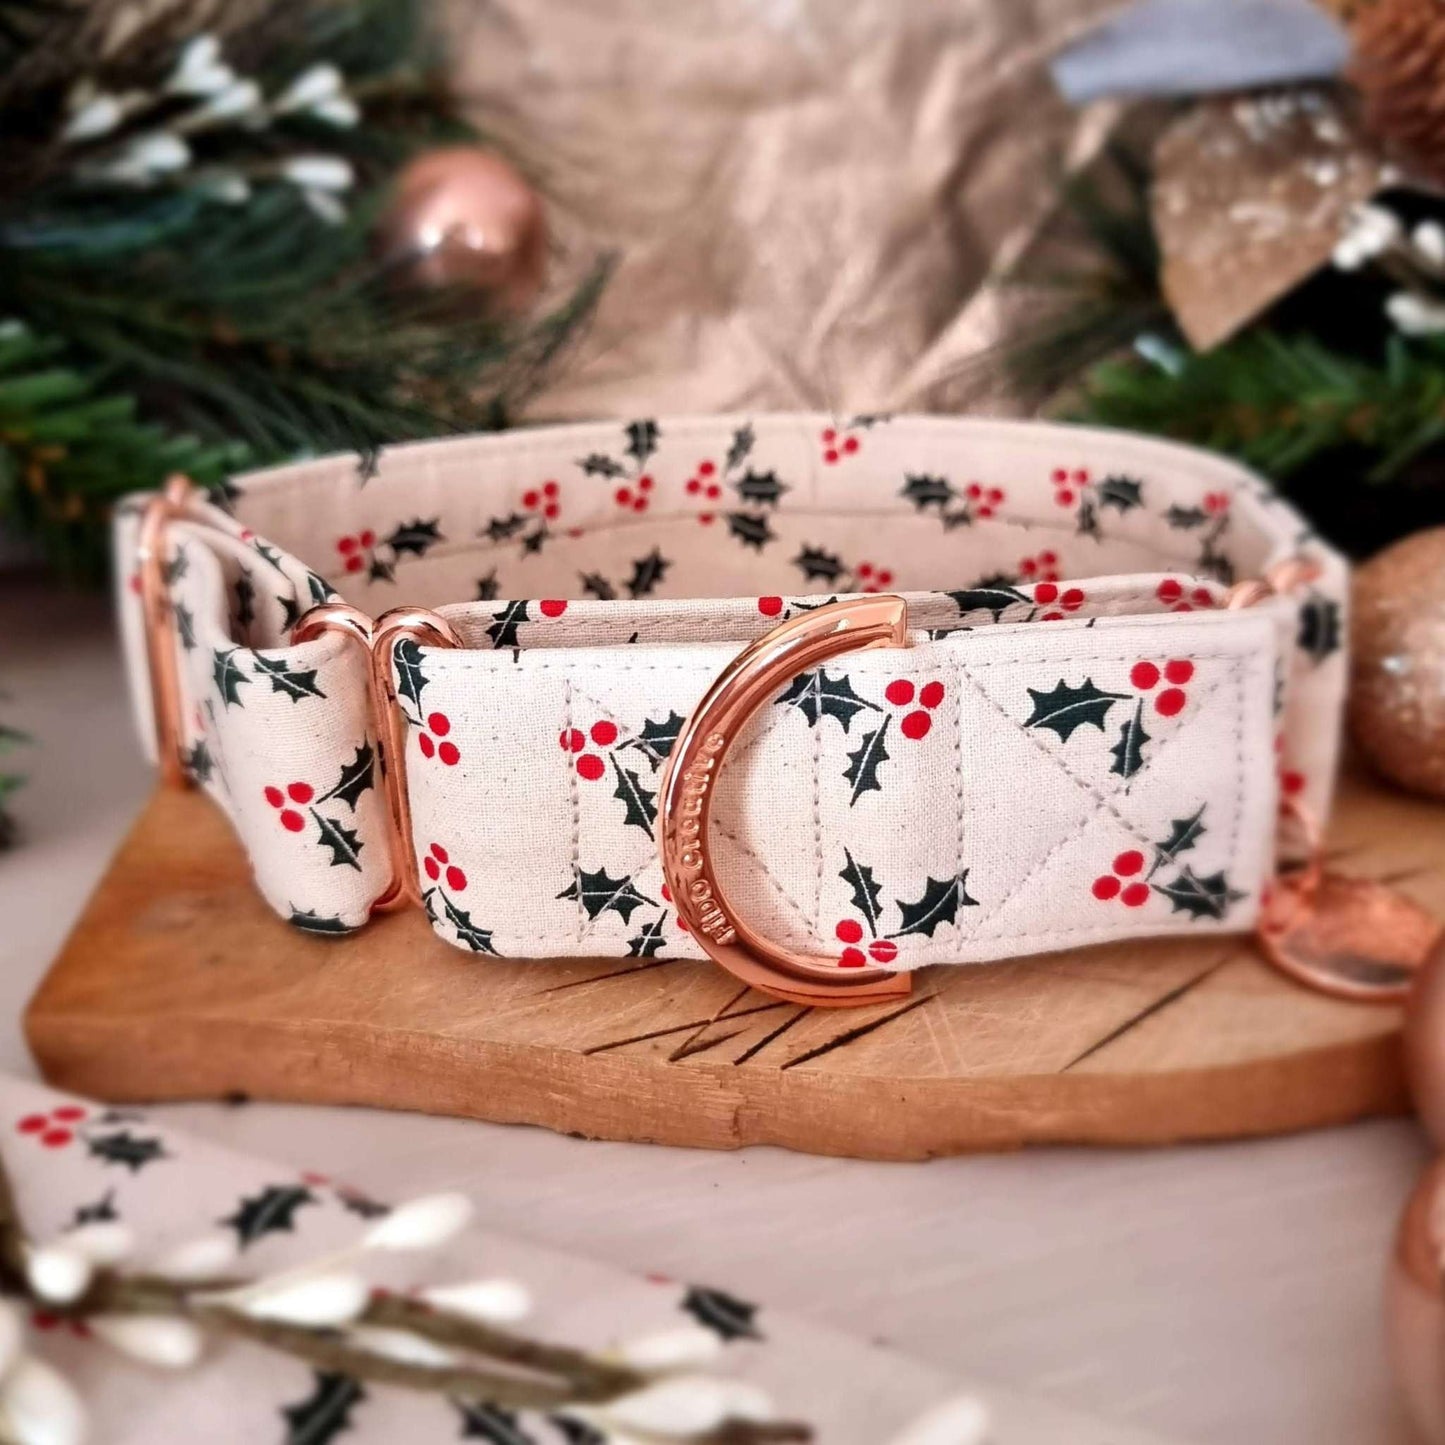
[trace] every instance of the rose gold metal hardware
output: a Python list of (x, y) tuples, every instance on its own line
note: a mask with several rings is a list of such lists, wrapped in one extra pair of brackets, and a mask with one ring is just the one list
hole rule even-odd
[(200, 492), (187, 477), (177, 474), (168, 478), (162, 490), (150, 497), (142, 515), (137, 546), (138, 572), (146, 653), (152, 700), (156, 752), (161, 781), (166, 787), (189, 788), (191, 780), (183, 762), (180, 681), (173, 613), (166, 578), (165, 538), (169, 524), (183, 515)]
[(1444, 932), (1440, 921), (1417, 903), (1380, 882), (1332, 873), (1325, 868), (1322, 831), (1315, 815), (1296, 799), (1286, 799), (1281, 810), (1305, 834), (1306, 862), (1298, 869), (1277, 877), (1267, 897), (1257, 932), (1260, 948), (1270, 963), (1291, 978), (1327, 995), (1358, 1002), (1398, 1004), (1409, 994), (1415, 976)]
[(1226, 609), (1237, 610), (1254, 606), (1273, 597), (1292, 593), (1314, 581), (1320, 575), (1320, 564), (1310, 559), (1296, 556), (1284, 560), (1268, 568), (1263, 578), (1240, 581), (1230, 586), (1225, 603)]
[(717, 781), (730, 748), (759, 708), (766, 705), (792, 677), (837, 655), (858, 650), (908, 647), (906, 603), (897, 596), (879, 595), (821, 605), (783, 623), (742, 651), (718, 676), (682, 728), (663, 771), (659, 795), (658, 844), (664, 874), (680, 919), (712, 960), (762, 993), (807, 1006), (860, 1006), (905, 998), (911, 991), (911, 975), (877, 968), (843, 969), (835, 960), (798, 953), (769, 941), (735, 913), (723, 893), (711, 859), (709, 826)]
[(392, 608), (375, 621), (355, 607), (344, 603), (323, 603), (311, 608), (295, 625), (290, 636), (293, 643), (307, 642), (329, 631), (337, 631), (360, 643), (367, 653), (368, 685), (372, 716), (377, 735), (378, 759), (387, 805), (391, 880), (372, 905), (372, 912), (389, 911), (409, 903), (420, 904), (422, 891), (416, 862), (405, 763), (406, 724), (393, 678), (393, 653), (396, 642), (408, 636), (426, 647), (451, 648), (462, 646), (460, 637), (446, 620), (430, 610), (413, 607)]

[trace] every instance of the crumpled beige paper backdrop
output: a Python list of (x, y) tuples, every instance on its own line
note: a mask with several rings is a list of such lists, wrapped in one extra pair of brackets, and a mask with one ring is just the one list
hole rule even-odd
[(1067, 41), (1122, 5), (1119, 0), (532, 0), (448, 0), (448, 27), (456, 80), (486, 128), (531, 167), (548, 193), (566, 254), (613, 248), (621, 258), (590, 331), (530, 408), (534, 418), (774, 408), (951, 410), (1002, 402), (989, 367), (975, 363), (1006, 329), (1012, 305), (984, 283), (999, 260), (1019, 251), (1056, 203), (1059, 168), (1097, 142), (1104, 121), (1072, 112), (1055, 93), (1044, 64)]

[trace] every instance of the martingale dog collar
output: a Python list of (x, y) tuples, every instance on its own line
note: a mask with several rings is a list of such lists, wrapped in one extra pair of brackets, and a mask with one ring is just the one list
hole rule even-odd
[(770, 414), (567, 426), (388, 448), (376, 458), (333, 457), (242, 476), (212, 499), (180, 483), (122, 506), (116, 521), (120, 612), (139, 727), (167, 777), (200, 785), (230, 815), (267, 902), (299, 928), (332, 935), (361, 927), (376, 907), (419, 903), (443, 939), (481, 956), (711, 957), (766, 991), (811, 1004), (895, 997), (919, 965), (989, 961), (1104, 940), (1255, 928), (1274, 869), (1282, 801), (1318, 821), (1327, 816), (1342, 719), (1346, 567), (1260, 479), (1221, 457), (1129, 434), (1026, 422)]

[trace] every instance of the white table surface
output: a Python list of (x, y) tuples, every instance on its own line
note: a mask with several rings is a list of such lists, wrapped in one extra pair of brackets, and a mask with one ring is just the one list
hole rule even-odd
[[(157, 1113), (209, 1138), (326, 1173), (393, 1198), (444, 1186), (469, 1191), (494, 1227), (630, 1268), (704, 1280), (895, 1346), (941, 1367), (1184, 1441), (1225, 1445), (1403, 1445), (1412, 1438), (1395, 1404), (1382, 1348), (1381, 1281), (1396, 1215), (1427, 1153), (1411, 1122), (1381, 1121), (1271, 1141), (1135, 1152), (1063, 1149), (902, 1165), (821, 1159), (762, 1148), (727, 1154), (574, 1140), (531, 1129), (363, 1110), (252, 1104), (168, 1106)], [(133, 741), (105, 601), (0, 574), (0, 718), (38, 737), (23, 759), (31, 780), (17, 800), (26, 840), (0, 862), (0, 1070), (33, 1074), (17, 1017), (152, 783)]]

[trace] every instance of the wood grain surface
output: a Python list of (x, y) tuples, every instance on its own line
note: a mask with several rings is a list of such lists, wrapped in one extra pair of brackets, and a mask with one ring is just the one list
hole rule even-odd
[[(903, 1159), (1043, 1142), (1148, 1143), (1275, 1133), (1405, 1109), (1396, 1010), (1336, 1002), (1294, 986), (1261, 963), (1249, 938), (1105, 945), (990, 966), (932, 969), (921, 976), (909, 1001), (857, 1011), (810, 1010), (764, 998), (707, 963), (605, 960), (477, 961), (435, 938), (419, 912), (392, 914), (341, 940), (310, 938), (279, 921), (253, 892), (242, 853), (218, 811), (198, 794), (158, 791), (147, 805), (26, 1012), (27, 1039), (45, 1076), (56, 1085), (116, 1101), (244, 1097), (370, 1105), (535, 1124), (584, 1136), (727, 1148), (762, 1142), (831, 1155)], [(1330, 849), (1341, 870), (1388, 880), (1445, 915), (1445, 811), (1353, 777), (1345, 784)]]

